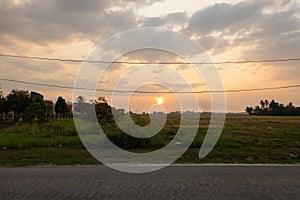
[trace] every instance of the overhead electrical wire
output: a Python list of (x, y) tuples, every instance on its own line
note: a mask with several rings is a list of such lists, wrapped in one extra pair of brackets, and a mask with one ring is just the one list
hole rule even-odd
[[(215, 65), (222, 64), (234, 64), (257, 63), (268, 63), (281, 62), (300, 61), (300, 58), (271, 59), (257, 60), (232, 61), (212, 62), (195, 62), (191, 63), (177, 62), (140, 62), (118, 61), (114, 61), (112, 62), (100, 60), (91, 60), (73, 59), (51, 58), (47, 57), (25, 56), (5, 54), (0, 54), (0, 57), (16, 58), (18, 59), (37, 60), (52, 61), (65, 62), (80, 63), (89, 62), (95, 63), (118, 64), (217, 64)], [(247, 92), (258, 91), (275, 90), (292, 88), (296, 88), (300, 87), (300, 83), (296, 85), (281, 86), (271, 87), (258, 88), (242, 89), (235, 89), (215, 91), (211, 91), (207, 90), (191, 92), (177, 91), (173, 92), (167, 91), (146, 91), (138, 90), (134, 91), (128, 90), (129, 91), (123, 90), (101, 89), (96, 89), (96, 91), (101, 92), (131, 93), (134, 92), (134, 93), (151, 94), (163, 94), (176, 93), (185, 94), (192, 93), (196, 94), (209, 93), (232, 93)], [(5, 81), (25, 84), (41, 86), (45, 87), (49, 87), (74, 90), (72, 89), (83, 90), (95, 90), (91, 88), (82, 88), (69, 86), (65, 86), (52, 84), (32, 82), (27, 81), (10, 79), (6, 78), (1, 78), (0, 76), (0, 80)]]
[(0, 80), (5, 81), (26, 84), (39, 86), (57, 88), (64, 89), (90, 91), (106, 92), (125, 93), (130, 93), (151, 94), (189, 94), (193, 93), (194, 94), (215, 93), (237, 93), (246, 92), (259, 91), (276, 90), (294, 88), (300, 88), (300, 84), (284, 86), (268, 87), (261, 88), (241, 89), (233, 89), (227, 90), (211, 91), (207, 90), (190, 92), (178, 91), (170, 92), (172, 91), (149, 91), (135, 90), (137, 91), (129, 90), (120, 90), (104, 89), (100, 89), (84, 88), (68, 86), (66, 86), (51, 84), (33, 82), (3, 78), (0, 77)]
[(26, 56), (15, 55), (7, 54), (0, 54), (0, 57), (14, 58), (21, 59), (34, 60), (55, 61), (61, 62), (80, 63), (94, 63), (115, 64), (136, 64), (145, 65), (150, 64), (165, 65), (176, 64), (180, 65), (195, 64), (209, 65), (214, 64), (214, 65), (229, 64), (237, 64), (258, 63), (266, 63), (285, 62), (300, 61), (300, 58), (292, 58), (272, 59), (252, 60), (231, 61), (210, 62), (190, 62), (192, 63), (186, 62), (140, 62), (120, 61), (115, 61), (109, 62), (111, 61), (98, 60), (94, 60), (74, 59), (52, 58), (46, 57)]

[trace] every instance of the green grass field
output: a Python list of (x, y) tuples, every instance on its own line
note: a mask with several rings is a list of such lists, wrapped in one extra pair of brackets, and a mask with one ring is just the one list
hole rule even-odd
[[(210, 118), (209, 116), (201, 116), (201, 119), (197, 135), (188, 151), (180, 158), (176, 161), (179, 163), (300, 163), (300, 117), (278, 117), (256, 116), (227, 116), (225, 125), (221, 136), (217, 144), (211, 153), (205, 159), (198, 159), (198, 153), (207, 130)], [(73, 120), (67, 119), (62, 119), (58, 120), (53, 120), (40, 125), (36, 124), (31, 125), (26, 123), (21, 122), (14, 124), (6, 124), (0, 121), (0, 165), (5, 166), (18, 166), (44, 164), (66, 165), (79, 164), (98, 164), (99, 162), (94, 158), (89, 153), (82, 144), (74, 126)], [(127, 135), (115, 128), (108, 128), (105, 132), (109, 139), (119, 146), (130, 151), (139, 152), (149, 152), (160, 148), (170, 142), (173, 138), (178, 128), (180, 120), (180, 115), (174, 115), (168, 117), (167, 123), (160, 133), (148, 139), (138, 139)], [(139, 124), (146, 125), (148, 122), (147, 116), (137, 115), (132, 118)]]

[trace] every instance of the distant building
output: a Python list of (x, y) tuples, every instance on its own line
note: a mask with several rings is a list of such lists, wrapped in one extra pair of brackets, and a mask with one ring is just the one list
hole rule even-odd
[(174, 112), (170, 112), (167, 114), (172, 115), (180, 115), (181, 113), (181, 111), (172, 111)]
[(69, 114), (70, 113), (72, 113), (73, 106), (72, 102), (67, 102), (67, 106)]
[(166, 114), (164, 112), (160, 111), (154, 111), (153, 114), (160, 114), (161, 115), (162, 114)]
[(49, 106), (54, 107), (54, 104), (52, 100), (44, 100), (45, 103)]
[(42, 94), (32, 91), (31, 92), (30, 96), (31, 94), (31, 100), (34, 101), (38, 98), (44, 99), (44, 96)]
[(51, 100), (44, 100), (44, 101), (49, 109), (50, 107), (53, 112), (54, 110), (54, 102)]

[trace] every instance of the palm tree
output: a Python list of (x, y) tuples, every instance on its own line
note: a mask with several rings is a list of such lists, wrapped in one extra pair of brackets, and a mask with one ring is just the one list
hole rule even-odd
[(272, 100), (269, 105), (269, 107), (272, 111), (273, 110), (279, 107), (279, 104), (273, 100)]
[(261, 100), (260, 103), (262, 109), (266, 108), (265, 107), (265, 101), (263, 100)]
[(245, 111), (250, 115), (254, 114), (253, 113), (253, 108), (251, 107), (246, 107)]
[(295, 107), (291, 101), (287, 106), (287, 108), (295, 108)]
[(269, 106), (269, 102), (266, 98), (265, 103), (265, 107), (268, 108)]

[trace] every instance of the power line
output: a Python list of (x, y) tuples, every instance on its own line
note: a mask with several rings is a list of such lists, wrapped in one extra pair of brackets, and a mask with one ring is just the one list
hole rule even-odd
[[(207, 90), (191, 92), (175, 91), (176, 92), (166, 91), (167, 92), (159, 91), (146, 91), (138, 90), (134, 91), (130, 90), (122, 90), (102, 89), (96, 89), (96, 91), (101, 92), (107, 92), (126, 93), (130, 93), (151, 94), (175, 94), (173, 93), (180, 94), (189, 94), (194, 93), (194, 94), (215, 93), (235, 93), (246, 92), (259, 91), (276, 90), (283, 89), (296, 88), (300, 88), (300, 84), (295, 85), (284, 86), (270, 87), (261, 88), (243, 89), (234, 89), (221, 91), (211, 91)], [(74, 89), (88, 91), (94, 91), (94, 89), (88, 88), (84, 88), (68, 86), (64, 86), (52, 84), (41, 83), (18, 80), (3, 78), (0, 77), (0, 80), (5, 81), (24, 84), (40, 86), (64, 89), (68, 89), (72, 90)]]
[(139, 64), (143, 65), (150, 64), (164, 65), (173, 64), (183, 65), (190, 64), (201, 64), (206, 65), (213, 64), (217, 65), (224, 64), (238, 64), (257, 63), (268, 63), (283, 62), (300, 61), (300, 58), (293, 58), (273, 59), (254, 60), (234, 61), (230, 61), (210, 62), (194, 62), (190, 63), (186, 62), (139, 62), (119, 61), (113, 61), (113, 62), (101, 60), (93, 60), (73, 59), (52, 58), (46, 57), (26, 56), (15, 55), (5, 54), (0, 54), (0, 57), (16, 58), (21, 59), (33, 60), (54, 61), (62, 62), (81, 63), (85, 63), (83, 62), (92, 63), (115, 64)]

